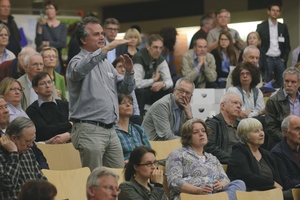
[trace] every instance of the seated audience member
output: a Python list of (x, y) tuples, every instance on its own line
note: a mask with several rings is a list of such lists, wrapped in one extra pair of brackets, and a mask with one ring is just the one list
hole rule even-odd
[(57, 195), (57, 190), (55, 186), (51, 183), (47, 181), (41, 180), (29, 180), (22, 186), (21, 191), (18, 196), (18, 199), (16, 200), (54, 200), (56, 195)]
[(10, 32), (8, 27), (2, 23), (0, 25), (0, 33), (1, 37), (0, 44), (0, 64), (4, 62), (5, 61), (12, 60), (16, 58), (16, 57), (13, 52), (9, 51), (11, 50), (6, 49), (6, 47), (9, 43), (9, 38)]
[(140, 199), (147, 200), (153, 199), (166, 200), (168, 199), (165, 193), (163, 186), (163, 171), (158, 169), (157, 170), (158, 163), (156, 159), (156, 152), (152, 149), (145, 146), (135, 148), (130, 155), (129, 162), (125, 165), (124, 172), (125, 182), (121, 183), (119, 187), (121, 191), (118, 196), (118, 200), (136, 200)]
[(0, 95), (3, 95), (5, 100), (7, 103), (7, 107), (9, 111), (10, 116), (10, 120), (9, 122), (13, 121), (15, 118), (20, 117), (24, 117), (29, 118), (28, 116), (22, 108), (21, 104), (21, 100), (23, 96), (23, 88), (18, 80), (15, 79), (10, 77), (7, 77), (1, 81), (0, 84)]
[(300, 86), (300, 73), (299, 69), (292, 67), (286, 69), (282, 75), (284, 80), (283, 84), (283, 88), (281, 88), (272, 96), (268, 100), (266, 104), (265, 111), (266, 109), (265, 115), (266, 129), (268, 136), (268, 147), (270, 151), (276, 144), (282, 140), (284, 136), (281, 129), (281, 123), (284, 118), (290, 115), (295, 115), (300, 116), (300, 112), (299, 105), (300, 98), (298, 89)]
[[(261, 41), (261, 39), (258, 33), (254, 31), (251, 31), (247, 36), (247, 46), (255, 46), (259, 50), (259, 54), (258, 61), (256, 56), (251, 58), (257, 63), (255, 64), (254, 62), (253, 64), (258, 67), (260, 71), (262, 74), (263, 79), (265, 79), (264, 76), (267, 65), (266, 56), (260, 49)], [(246, 48), (240, 52), (240, 55), (238, 61), (240, 62), (244, 61), (244, 52)], [(250, 61), (249, 61), (247, 62), (252, 62)]]
[[(243, 59), (242, 63), (243, 62), (249, 62), (253, 64), (254, 66), (259, 67), (259, 63), (258, 62), (260, 58), (260, 52), (258, 48), (252, 45), (251, 45), (249, 46), (248, 46), (244, 49), (242, 57)], [(232, 75), (233, 69), (229, 71), (228, 77), (226, 83), (226, 89), (229, 89), (227, 88), (232, 87)], [(260, 81), (258, 85), (257, 83), (257, 87), (261, 87), (263, 84), (261, 75), (259, 75), (260, 79)]]
[(263, 95), (260, 89), (256, 88), (256, 86), (260, 81), (260, 73), (257, 67), (255, 67), (252, 63), (248, 62), (243, 62), (238, 64), (235, 68), (232, 73), (232, 82), (233, 86), (228, 89), (227, 93), (234, 93), (238, 95), (242, 101), (242, 111), (239, 118), (243, 118), (254, 117), (259, 118), (260, 115), (263, 122), (265, 118), (261, 116), (265, 113), (264, 107), (265, 108)]
[(222, 31), (219, 36), (218, 44), (217, 48), (212, 51), (211, 52), (215, 59), (216, 65), (217, 77), (217, 81), (219, 88), (225, 88), (228, 75), (231, 67), (236, 65), (237, 61), (236, 52), (235, 54), (234, 49), (232, 37), (229, 32), (225, 31), (227, 32)]
[(44, 65), (42, 56), (37, 52), (34, 52), (27, 54), (24, 59), (25, 72), (27, 72), (17, 80), (21, 83), (23, 89), (24, 89), (23, 97), (21, 103), (23, 109), (26, 110), (28, 106), (36, 100), (37, 100), (37, 95), (34, 91), (31, 82), (34, 76), (38, 73), (42, 71), (43, 71), (43, 67)]
[(274, 156), (277, 162), (278, 169), (282, 182), (283, 189), (285, 190), (294, 188), (296, 185), (300, 184), (300, 162), (299, 164), (300, 158), (300, 136), (299, 132), (300, 128), (300, 117), (294, 115), (290, 115), (282, 121), (281, 128), (284, 134), (284, 138), (270, 151)]
[(188, 50), (182, 57), (181, 64), (181, 68), (180, 68), (182, 76), (190, 78), (195, 84), (196, 89), (197, 88), (217, 88), (218, 86), (216, 83), (217, 76), (215, 60), (213, 55), (207, 52), (207, 43), (206, 39), (202, 38), (198, 38), (200, 39), (195, 40), (193, 44), (193, 49)]
[[(256, 119), (252, 118), (248, 118), (240, 121), (237, 130), (237, 134), (241, 142), (234, 144), (232, 148), (232, 152), (229, 159), (227, 171), (228, 176), (232, 180), (240, 179), (244, 181), (246, 185), (248, 191), (257, 190), (267, 190), (271, 189), (276, 188), (282, 189), (280, 176), (278, 172), (277, 164), (275, 159), (270, 152), (260, 147), (264, 144), (264, 134), (262, 124)], [(287, 200), (289, 195), (290, 191), (284, 191), (285, 200)]]
[(47, 180), (40, 170), (34, 154), (31, 148), (32, 148), (35, 138), (35, 130), (34, 123), (29, 119), (22, 117), (18, 117), (13, 121), (9, 124), (6, 130), (6, 136), (0, 139), (0, 194), (0, 199), (17, 199), (17, 195), (20, 193), (21, 187), (26, 181), (38, 179)]
[(72, 123), (68, 120), (69, 116), (68, 102), (63, 100), (55, 99), (53, 96), (54, 89), (54, 85), (53, 81), (50, 76), (47, 72), (39, 72), (32, 80), (32, 85), (34, 89), (38, 96), (38, 100), (34, 102), (27, 108), (26, 112), (30, 118), (34, 122), (36, 129), (36, 141), (44, 141), (48, 144), (60, 144), (68, 142), (71, 140), (70, 132), (72, 128)]
[[(10, 121), (11, 121), (10, 118), (12, 115), (10, 115), (10, 109), (8, 105), (8, 102), (6, 102), (4, 96), (0, 95), (0, 137), (5, 135), (6, 129)], [(33, 145), (32, 150), (36, 157), (36, 159), (39, 165), (39, 169), (49, 169), (46, 159), (43, 154), (41, 150), (37, 147), (35, 143), (33, 143)], [(21, 113), (18, 113), (19, 115), (14, 114), (13, 117), (15, 117), (15, 118), (23, 116)], [(22, 111), (26, 116), (24, 117), (29, 118), (23, 110)], [(10, 78), (8, 78), (14, 80), (16, 79)], [(0, 85), (0, 89), (1, 91), (1, 87)]]
[(237, 180), (230, 182), (221, 164), (217, 158), (211, 154), (204, 151), (204, 147), (208, 141), (209, 130), (205, 122), (199, 119), (191, 119), (184, 124), (181, 131), (181, 142), (183, 147), (175, 150), (167, 157), (166, 170), (168, 186), (170, 189), (171, 195), (171, 199), (178, 200), (180, 199), (180, 193), (184, 193), (201, 195), (205, 195), (223, 191), (227, 192), (230, 200), (235, 200), (236, 198), (235, 192), (238, 190), (245, 191), (246, 187), (243, 181)]
[(206, 151), (212, 154), (217, 157), (219, 161), (223, 164), (227, 164), (231, 151), (233, 145), (238, 142), (238, 138), (236, 134), (236, 129), (239, 122), (238, 119), (241, 113), (242, 103), (240, 98), (237, 94), (231, 93), (227, 93), (221, 98), (220, 103), (220, 113), (212, 117), (207, 119), (206, 122), (211, 131), (211, 133), (208, 138), (208, 143), (206, 146)]
[(189, 49), (193, 49), (194, 47), (194, 42), (200, 38), (206, 39), (208, 34), (210, 30), (214, 28), (213, 26), (214, 24), (214, 20), (209, 14), (205, 14), (200, 20), (200, 30), (197, 31), (193, 36), (190, 43), (189, 48)]
[(100, 167), (96, 167), (92, 172), (87, 179), (86, 188), (87, 199), (90, 200), (117, 200), (119, 190), (118, 185), (118, 183), (119, 175), (107, 169)]
[(246, 45), (244, 41), (241, 39), (239, 34), (237, 30), (229, 28), (228, 25), (230, 21), (231, 16), (229, 11), (225, 9), (221, 9), (217, 15), (217, 25), (214, 29), (210, 30), (206, 38), (208, 42), (208, 51), (210, 52), (218, 47), (218, 42), (220, 42), (220, 38), (219, 36), (222, 31), (230, 32), (231, 38), (233, 38), (233, 44), (236, 52), (245, 48)]
[(184, 77), (184, 78), (179, 79), (176, 83), (173, 94), (169, 94), (157, 101), (149, 108), (143, 121), (142, 126), (146, 132), (149, 140), (171, 140), (180, 137), (180, 130), (183, 123), (187, 120), (192, 118), (192, 115), (190, 103), (194, 89), (194, 83), (188, 78)]
[(292, 66), (295, 66), (300, 60), (300, 46), (296, 47), (292, 52)]
[(24, 57), (28, 54), (36, 51), (33, 47), (29, 46), (25, 46), (18, 55), (15, 59), (6, 61), (0, 64), (0, 81), (6, 77), (11, 77), (17, 79), (23, 75), (25, 74), (25, 68), (24, 61)]
[[(138, 106), (137, 99), (135, 93), (135, 91), (132, 91), (131, 94), (130, 94), (133, 100), (133, 113), (130, 117), (130, 120), (135, 124), (141, 125), (143, 120), (141, 116), (140, 115), (140, 111)], [(117, 71), (120, 75), (124, 76), (126, 71), (123, 65), (121, 57), (117, 57), (112, 63), (112, 64)]]
[(131, 152), (137, 147), (142, 146), (146, 146), (151, 147), (146, 134), (143, 128), (139, 125), (130, 122), (130, 116), (132, 115), (133, 109), (133, 98), (129, 95), (122, 94), (118, 94), (119, 112), (119, 120), (115, 126), (116, 132), (120, 140), (123, 151), (124, 161), (127, 163)]
[(138, 52), (140, 50), (136, 47), (141, 44), (142, 41), (140, 33), (134, 28), (130, 28), (125, 32), (124, 39), (128, 40), (130, 41), (126, 44), (120, 45), (117, 47), (116, 48), (116, 57), (119, 57), (120, 55), (127, 54), (131, 59), (134, 55), (134, 54)]
[(165, 95), (171, 93), (173, 84), (168, 65), (165, 59), (161, 55), (163, 47), (163, 40), (161, 36), (157, 35), (151, 35), (148, 39), (148, 43), (146, 48), (142, 49), (134, 55), (132, 59), (134, 64), (134, 69), (135, 73), (134, 76), (136, 83), (136, 87), (135, 91), (141, 115), (144, 116), (144, 106), (149, 100), (150, 105)]
[(61, 75), (54, 70), (56, 69), (59, 64), (59, 56), (58, 51), (56, 48), (52, 47), (44, 47), (40, 53), (43, 58), (44, 66), (44, 71), (46, 71), (50, 76), (54, 83), (56, 90), (58, 98), (59, 97), (63, 99), (67, 99), (66, 93), (66, 89), (65, 78)]

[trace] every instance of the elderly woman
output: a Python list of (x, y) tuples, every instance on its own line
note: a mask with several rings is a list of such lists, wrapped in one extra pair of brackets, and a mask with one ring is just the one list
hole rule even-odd
[[(240, 121), (237, 130), (237, 134), (240, 140), (238, 143), (234, 144), (230, 158), (228, 164), (227, 173), (231, 180), (242, 179), (245, 183), (248, 191), (257, 190), (267, 190), (271, 189), (276, 188), (282, 189), (280, 177), (275, 159), (271, 153), (260, 146), (264, 143), (264, 133), (262, 129), (262, 125), (257, 119), (253, 118), (248, 118)], [(289, 199), (288, 196), (290, 196), (289, 191), (284, 192), (285, 199)]]
[(132, 115), (133, 111), (133, 100), (132, 96), (123, 94), (118, 94), (119, 112), (119, 120), (115, 126), (116, 132), (120, 140), (123, 151), (124, 159), (125, 163), (127, 163), (130, 155), (133, 150), (137, 147), (142, 146), (146, 146), (151, 147), (149, 141), (145, 132), (143, 128), (139, 125), (130, 122), (130, 116)]
[(0, 24), (0, 37), (1, 35), (0, 44), (0, 64), (5, 61), (9, 60), (13, 60), (16, 57), (13, 52), (9, 51), (6, 47), (7, 46), (9, 42), (9, 38), (10, 34), (8, 27), (3, 24)]
[[(242, 111), (239, 118), (257, 117), (265, 114), (265, 108), (263, 94), (260, 89), (256, 88), (256, 86), (260, 81), (260, 73), (258, 68), (249, 62), (243, 62), (238, 64), (232, 73), (232, 82), (233, 86), (228, 89), (227, 93), (234, 93), (238, 95), (242, 101), (243, 105), (242, 106)], [(260, 119), (263, 120), (265, 119)]]
[(243, 181), (238, 180), (231, 182), (227, 176), (221, 164), (217, 158), (211, 154), (204, 151), (204, 147), (208, 141), (208, 128), (204, 121), (197, 119), (190, 119), (183, 125), (181, 135), (181, 142), (183, 147), (175, 150), (167, 157), (166, 168), (168, 186), (170, 189), (171, 195), (171, 199), (177, 200), (180, 199), (180, 193), (185, 193), (203, 195), (212, 194), (210, 193), (223, 191), (227, 192), (230, 200), (236, 199), (235, 191), (240, 190), (244, 191), (246, 189)]
[(64, 77), (55, 71), (55, 69), (58, 65), (59, 64), (58, 53), (57, 49), (53, 47), (44, 47), (40, 53), (43, 58), (44, 66), (44, 71), (48, 73), (54, 82), (57, 94), (57, 96), (63, 99), (66, 99), (66, 88), (65, 81)]
[(15, 118), (20, 117), (24, 117), (29, 118), (28, 116), (22, 108), (21, 105), (21, 101), (23, 94), (23, 89), (20, 82), (19, 81), (15, 79), (10, 77), (7, 77), (1, 81), (0, 84), (0, 95), (3, 95), (8, 107), (10, 115), (10, 122), (14, 120)]
[(167, 200), (167, 198), (163, 186), (163, 171), (157, 169), (158, 163), (156, 159), (156, 152), (152, 149), (146, 146), (142, 146), (137, 148), (133, 150), (130, 156), (129, 161), (125, 166), (124, 171), (125, 182), (121, 183), (119, 187), (121, 191), (118, 196), (118, 200)]

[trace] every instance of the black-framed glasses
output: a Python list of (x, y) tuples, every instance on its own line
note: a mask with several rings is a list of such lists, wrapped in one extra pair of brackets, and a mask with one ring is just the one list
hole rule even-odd
[(119, 28), (107, 28), (108, 31), (113, 32), (118, 32), (119, 30)]
[(17, 91), (21, 92), (25, 89), (24, 88), (20, 88), (13, 87), (9, 89), (11, 90), (9, 91), (12, 91), (17, 92)]
[(176, 87), (176, 89), (181, 95), (185, 94), (187, 97), (191, 97), (192, 95), (192, 93), (191, 93), (179, 88), (178, 90)]
[(152, 167), (153, 165), (157, 167), (158, 165), (158, 161), (154, 161), (156, 162), (151, 163), (153, 162), (149, 162), (144, 164), (138, 164), (138, 166), (143, 166)]

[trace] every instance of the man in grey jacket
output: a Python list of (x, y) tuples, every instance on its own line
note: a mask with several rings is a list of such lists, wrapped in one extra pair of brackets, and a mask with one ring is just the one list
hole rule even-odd
[(149, 140), (171, 140), (180, 137), (180, 129), (183, 123), (187, 120), (192, 118), (192, 115), (190, 103), (192, 95), (194, 88), (194, 84), (190, 79), (185, 77), (178, 80), (176, 83), (173, 94), (166, 95), (162, 98), (157, 101), (151, 106), (147, 112), (143, 122), (142, 126), (147, 134)]

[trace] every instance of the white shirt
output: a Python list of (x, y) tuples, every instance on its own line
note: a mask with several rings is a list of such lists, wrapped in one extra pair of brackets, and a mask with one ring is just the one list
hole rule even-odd
[(270, 21), (272, 20), (268, 19), (269, 26), (270, 38), (270, 46), (267, 52), (266, 53), (267, 56), (270, 56), (275, 57), (280, 56), (281, 52), (279, 48), (278, 35), (278, 23), (277, 21), (275, 25)]

